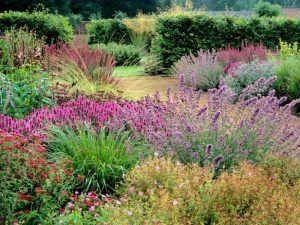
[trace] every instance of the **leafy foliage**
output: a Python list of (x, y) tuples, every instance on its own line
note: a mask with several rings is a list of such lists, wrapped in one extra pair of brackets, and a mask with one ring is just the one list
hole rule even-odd
[(115, 133), (107, 133), (105, 127), (98, 131), (86, 125), (77, 125), (75, 129), (64, 127), (66, 128), (52, 127), (49, 130), (47, 140), (49, 151), (56, 156), (71, 160), (76, 173), (84, 176), (84, 180), (83, 187), (87, 190), (110, 191), (114, 190), (115, 186), (121, 179), (123, 174), (133, 165), (138, 161), (138, 154), (142, 154), (142, 150), (133, 143), (130, 149), (126, 149), (126, 145), (130, 145), (130, 136), (128, 132), (119, 131)]
[(211, 88), (216, 88), (219, 83), (219, 78), (223, 73), (223, 68), (221, 64), (217, 61), (216, 52), (209, 53), (211, 52), (204, 52), (203, 50), (199, 50), (196, 56), (191, 53), (187, 56), (183, 56), (179, 62), (177, 62), (171, 70), (172, 71), (172, 75), (177, 77), (184, 76), (185, 85), (190, 86), (194, 86), (199, 89), (206, 91)]
[(51, 98), (50, 81), (47, 72), (43, 71), (37, 66), (25, 66), (18, 69), (11, 73), (5, 74), (0, 74), (0, 109), (2, 114), (11, 116), (17, 118), (22, 118), (30, 114), (33, 110), (41, 108), (44, 106), (50, 106), (54, 104)]
[[(236, 68), (230, 69), (232, 68), (228, 68), (227, 74), (225, 77), (226, 83), (231, 89), (232, 90), (239, 95), (240, 95), (243, 89), (250, 85), (255, 83), (258, 79), (263, 78), (270, 79), (268, 78), (275, 77), (276, 75), (276, 71), (278, 67), (278, 62), (274, 61), (261, 61), (255, 60), (249, 63), (241, 63), (237, 65), (233, 64), (231, 64), (231, 65)], [(274, 87), (270, 86), (271, 87), (265, 90), (265, 94), (267, 94), (270, 89)]]
[(141, 57), (141, 49), (136, 48), (134, 45), (129, 45), (113, 43), (108, 43), (110, 44), (101, 44), (93, 45), (92, 48), (95, 49), (100, 49), (114, 57), (116, 61), (116, 65), (136, 65), (140, 63)]
[(122, 20), (116, 19), (103, 19), (99, 20), (92, 20), (86, 27), (88, 32), (89, 38), (89, 44), (93, 44), (102, 43), (106, 44), (112, 42), (120, 43), (125, 44), (130, 44), (130, 38), (129, 29), (123, 24)]
[(13, 28), (17, 29), (21, 28), (25, 28), (29, 31), (34, 31), (40, 39), (41, 38), (45, 37), (48, 44), (59, 42), (57, 41), (67, 42), (71, 41), (73, 34), (73, 30), (71, 26), (70, 26), (66, 17), (59, 15), (50, 14), (46, 12), (35, 12), (31, 13), (27, 12), (18, 12), (10, 11), (8, 12), (0, 13), (0, 32), (1, 36), (6, 30)]
[(72, 176), (72, 169), (69, 161), (49, 161), (46, 154), (47, 149), (42, 146), (40, 139), (35, 139), (31, 141), (22, 136), (0, 130), (0, 218), (1, 222), (11, 224), (17, 221), (26, 221), (26, 224), (40, 224), (47, 217), (47, 213), (51, 210), (59, 210), (60, 206), (68, 197), (68, 192), (73, 189), (77, 182), (76, 178)]
[[(125, 185), (119, 189), (122, 198), (108, 209), (110, 215), (108, 218), (108, 223), (117, 224), (124, 224), (128, 223), (141, 224), (149, 223), (174, 224), (206, 224), (210, 223), (215, 224), (249, 224), (262, 223), (271, 224), (275, 223), (280, 224), (293, 223), (300, 220), (298, 219), (300, 211), (299, 204), (300, 200), (296, 190), (299, 188), (299, 182), (293, 186), (288, 185), (283, 181), (275, 177), (273, 172), (270, 177), (263, 169), (255, 167), (248, 163), (243, 163), (234, 169), (232, 173), (222, 173), (220, 177), (214, 180), (209, 168), (200, 168), (195, 165), (184, 165), (177, 162), (173, 163), (170, 159), (157, 158), (146, 161), (142, 164), (134, 168), (125, 178)], [(299, 169), (299, 162), (296, 167)], [(264, 213), (254, 213), (260, 211)]]
[(249, 18), (223, 17), (203, 15), (180, 15), (178, 16), (166, 16), (157, 18), (156, 29), (157, 34), (153, 42), (152, 49), (163, 61), (163, 66), (168, 69), (183, 56), (190, 53), (196, 54), (199, 49), (208, 50), (216, 50), (224, 48), (228, 45), (237, 48), (243, 42), (256, 44), (261, 43), (268, 48), (275, 49), (279, 44), (280, 40), (290, 43), (299, 42), (299, 21), (285, 18), (276, 19), (274, 18), (261, 18), (253, 17)]
[(255, 13), (260, 17), (267, 16), (265, 17), (270, 17), (279, 16), (281, 13), (281, 7), (278, 5), (274, 5), (268, 2), (263, 1), (259, 0), (254, 9)]

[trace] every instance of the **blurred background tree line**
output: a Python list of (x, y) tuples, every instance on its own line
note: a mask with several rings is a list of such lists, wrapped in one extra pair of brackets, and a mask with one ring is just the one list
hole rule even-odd
[[(52, 12), (56, 12), (63, 15), (80, 14), (84, 19), (88, 19), (92, 15), (105, 18), (113, 17), (122, 12), (129, 16), (134, 16), (139, 11), (146, 13), (156, 12), (158, 10), (163, 10), (170, 7), (174, 4), (184, 7), (187, 7), (193, 10), (199, 9), (212, 11), (239, 10), (250, 10), (254, 7), (258, 0), (21, 0), (0, 0), (0, 11), (16, 10), (17, 11), (31, 11), (43, 6), (43, 7), (47, 8)], [(300, 0), (264, 0), (271, 3), (280, 5), (285, 8), (294, 7), (300, 7)]]

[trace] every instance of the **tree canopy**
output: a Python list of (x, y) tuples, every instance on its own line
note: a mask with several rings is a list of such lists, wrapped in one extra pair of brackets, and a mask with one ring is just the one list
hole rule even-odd
[[(158, 9), (162, 9), (170, 7), (173, 2), (181, 6), (185, 6), (187, 1), (191, 2), (194, 9), (204, 8), (207, 10), (225, 10), (229, 9), (234, 10), (247, 10), (252, 9), (258, 0), (21, 0), (23, 1), (15, 0), (1, 0), (0, 11), (14, 10), (23, 11), (31, 11), (42, 6), (46, 7), (52, 12), (57, 12), (64, 15), (72, 14), (80, 14), (85, 18), (89, 18), (93, 14), (100, 14), (105, 18), (111, 17), (118, 11), (124, 12), (129, 16), (134, 16), (139, 11), (146, 13), (154, 12)], [(283, 7), (300, 7), (300, 0), (264, 0), (273, 4), (277, 4)]]

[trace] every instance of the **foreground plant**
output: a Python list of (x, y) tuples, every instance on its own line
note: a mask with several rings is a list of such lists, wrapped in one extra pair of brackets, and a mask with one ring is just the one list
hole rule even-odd
[(12, 133), (8, 133), (0, 129), (0, 216), (0, 220), (4, 224), (11, 224), (23, 221), (22, 224), (40, 224), (45, 218), (49, 210), (58, 210), (67, 198), (67, 194), (76, 186), (78, 181), (72, 174), (71, 161), (64, 160), (62, 161), (49, 161), (46, 154), (47, 150), (42, 145), (40, 140), (36, 138), (31, 141), (23, 136)]
[(84, 176), (82, 186), (86, 190), (94, 190), (107, 192), (114, 190), (116, 184), (121, 181), (122, 175), (138, 161), (139, 155), (145, 152), (140, 144), (131, 140), (130, 133), (121, 130), (117, 132), (107, 132), (105, 128), (97, 130), (87, 125), (81, 125), (77, 124), (74, 128), (66, 127), (51, 127), (47, 133), (47, 146), (52, 156), (71, 160), (76, 174)]
[[(300, 209), (299, 205), (300, 199), (296, 192), (299, 188), (299, 182), (292, 186), (288, 186), (285, 182), (274, 176), (273, 173), (267, 175), (264, 169), (257, 168), (248, 163), (243, 163), (234, 169), (232, 173), (222, 173), (218, 179), (213, 180), (213, 174), (209, 168), (201, 168), (196, 165), (184, 165), (177, 162), (173, 163), (170, 159), (158, 158), (150, 159), (135, 167), (125, 178), (125, 185), (118, 190), (121, 196), (120, 200), (107, 209), (110, 214), (107, 218), (109, 224), (228, 224), (256, 224), (260, 223), (271, 224), (294, 224), (299, 222)], [(299, 170), (300, 166), (298, 161), (297, 167)]]

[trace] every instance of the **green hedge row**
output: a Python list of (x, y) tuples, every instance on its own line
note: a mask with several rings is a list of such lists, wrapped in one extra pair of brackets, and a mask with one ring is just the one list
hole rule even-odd
[(59, 15), (50, 14), (46, 12), (33, 12), (35, 13), (9, 11), (9, 12), (0, 13), (0, 35), (2, 35), (6, 30), (10, 30), (12, 28), (17, 28), (15, 29), (23, 28), (27, 29), (31, 31), (35, 31), (39, 37), (45, 37), (48, 44), (55, 43), (59, 41), (68, 42), (72, 40), (73, 34), (73, 28), (70, 26), (67, 18), (63, 16)]
[(131, 42), (130, 35), (130, 31), (122, 21), (123, 20), (115, 19), (102, 19), (98, 20), (92, 20), (89, 24), (85, 25), (89, 35), (89, 44), (105, 43), (103, 44), (105, 44), (113, 42), (121, 44), (130, 44)]
[(279, 40), (291, 43), (300, 41), (300, 20), (281, 18), (261, 18), (253, 17), (248, 19), (244, 18), (217, 16), (197, 15), (193, 16), (183, 15), (178, 16), (158, 17), (156, 24), (156, 36), (152, 43), (152, 50), (162, 59), (164, 68), (169, 68), (184, 55), (190, 52), (195, 54), (200, 49), (208, 50), (224, 48), (228, 45), (239, 47), (243, 41), (250, 43), (262, 43), (269, 48), (276, 48), (279, 44)]

